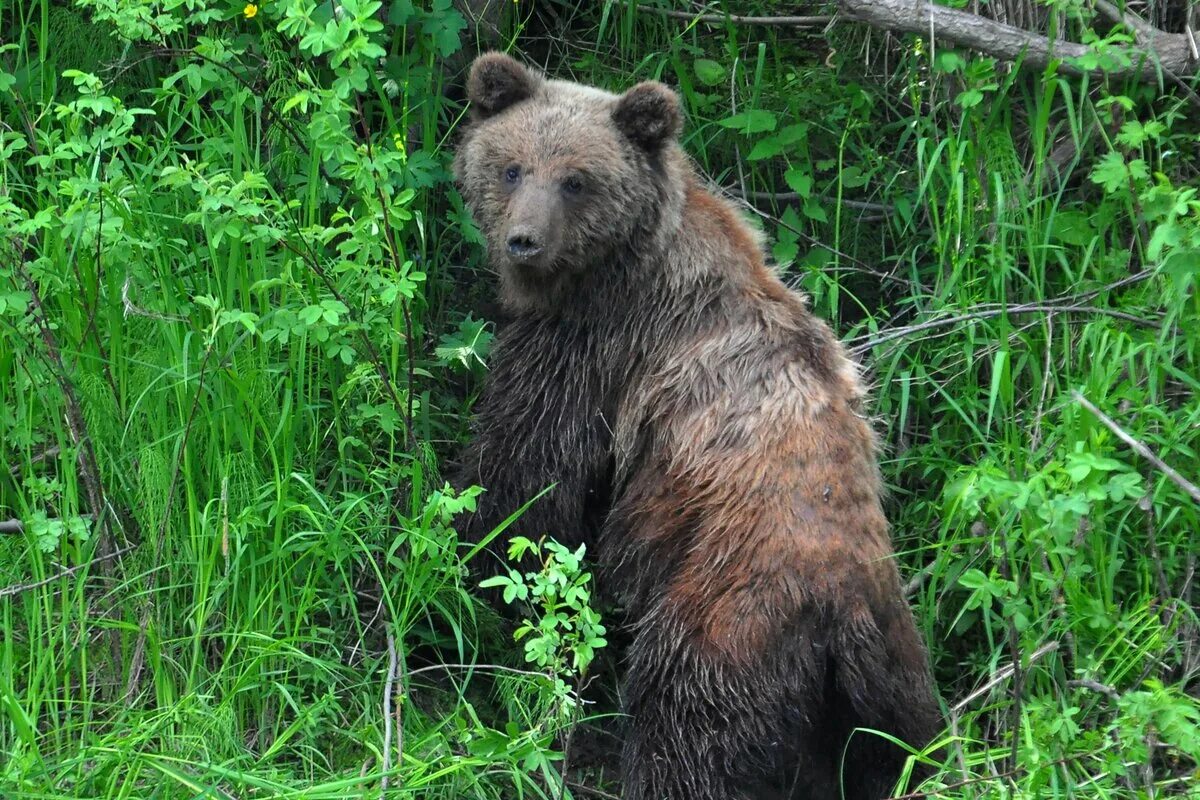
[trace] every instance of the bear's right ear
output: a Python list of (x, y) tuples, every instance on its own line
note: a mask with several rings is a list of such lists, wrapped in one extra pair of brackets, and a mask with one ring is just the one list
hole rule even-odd
[(650, 152), (657, 151), (666, 143), (676, 138), (682, 126), (683, 118), (678, 97), (670, 88), (656, 81), (647, 81), (638, 84), (619, 97), (612, 113), (613, 121), (622, 132), (637, 145)]
[(491, 51), (476, 58), (471, 67), (467, 83), (467, 95), (473, 111), (478, 118), (487, 118), (501, 112), (516, 103), (529, 98), (536, 92), (542, 81), (542, 77), (508, 55)]

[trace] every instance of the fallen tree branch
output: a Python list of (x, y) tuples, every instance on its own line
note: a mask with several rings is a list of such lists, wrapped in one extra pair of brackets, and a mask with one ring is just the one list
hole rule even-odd
[(718, 13), (694, 13), (686, 11), (653, 7), (639, 4), (636, 7), (638, 11), (657, 14), (671, 18), (706, 24), (721, 24), (730, 23), (752, 25), (794, 27), (822, 27), (832, 21), (835, 17), (828, 15), (802, 16), (753, 16)]
[(1074, 400), (1094, 415), (1115, 435), (1187, 493), (1196, 503), (1200, 504), (1200, 488), (1179, 473), (1167, 464), (1147, 446), (1136, 439), (1076, 390), (1072, 390), (1071, 394)]
[(0, 534), (18, 534), (24, 531), (24, 527), (22, 521), (18, 519), (10, 519), (6, 520), (0, 520)]
[[(1076, 63), (1081, 58), (1098, 56), (1099, 51), (1088, 45), (1056, 40), (962, 10), (918, 0), (839, 0), (839, 7), (850, 17), (878, 28), (895, 32), (919, 34), (952, 41), (959, 45), (1011, 62), (1019, 61), (1023, 66), (1044, 70), (1053, 64), (1056, 71), (1077, 76), (1088, 74), (1115, 77), (1133, 76), (1156, 83), (1163, 72), (1185, 75), (1195, 73), (1197, 66), (1186, 34), (1174, 34), (1151, 29), (1139, 37), (1138, 46), (1115, 48), (1129, 59), (1128, 65), (1112, 65), (1103, 69), (1088, 69)], [(1125, 15), (1119, 19), (1139, 33), (1136, 25)]]

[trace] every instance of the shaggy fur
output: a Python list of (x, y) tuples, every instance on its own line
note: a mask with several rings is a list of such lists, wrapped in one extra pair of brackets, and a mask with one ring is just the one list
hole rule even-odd
[(626, 800), (748, 800), (838, 797), (840, 777), (848, 799), (877, 800), (887, 794), (904, 760), (901, 750), (857, 727), (877, 729), (922, 747), (940, 726), (925, 652), (902, 594), (881, 505), (873, 434), (861, 412), (863, 388), (841, 345), (765, 265), (760, 244), (732, 207), (706, 190), (675, 141), (682, 119), (676, 95), (659, 83), (642, 83), (620, 96), (542, 77), (505, 56), (489, 53), (476, 61), (467, 87), (476, 115), (456, 158), (456, 174), (501, 277), (501, 297), (515, 319), (500, 332), (473, 442), (463, 456), (458, 482), (488, 488), (466, 535), (480, 537), (547, 486), (554, 485), (515, 525), (530, 536), (548, 533), (571, 545), (585, 541), (602, 566), (601, 581), (624, 601), (636, 638), (629, 655), (625, 702), (633, 721), (622, 758)]

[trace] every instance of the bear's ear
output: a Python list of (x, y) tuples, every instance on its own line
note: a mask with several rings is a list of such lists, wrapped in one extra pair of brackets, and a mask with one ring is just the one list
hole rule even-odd
[(474, 112), (478, 118), (486, 118), (501, 112), (516, 103), (529, 98), (536, 92), (542, 81), (541, 76), (507, 55), (499, 52), (490, 52), (477, 57), (471, 67), (467, 83), (467, 94)]
[(612, 117), (619, 130), (634, 143), (648, 151), (656, 151), (666, 142), (674, 140), (682, 126), (682, 113), (677, 95), (664, 84), (654, 81), (647, 81), (634, 86), (620, 97), (612, 113)]

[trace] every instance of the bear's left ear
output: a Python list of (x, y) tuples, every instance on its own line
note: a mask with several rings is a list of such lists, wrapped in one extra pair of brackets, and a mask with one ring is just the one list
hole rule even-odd
[(677, 95), (664, 84), (654, 81), (648, 81), (636, 85), (623, 94), (618, 100), (612, 114), (613, 121), (621, 132), (637, 145), (650, 152), (657, 151), (664, 144), (675, 139), (682, 126), (682, 112)]

